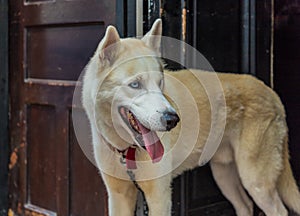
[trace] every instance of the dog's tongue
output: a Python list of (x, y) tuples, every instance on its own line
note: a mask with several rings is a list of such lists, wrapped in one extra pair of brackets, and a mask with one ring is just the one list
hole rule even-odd
[(156, 133), (156, 132), (150, 130), (146, 128), (141, 124), (138, 121), (138, 125), (141, 131), (145, 147), (151, 158), (153, 163), (159, 162), (162, 158), (164, 153), (164, 149), (162, 144), (159, 138)]

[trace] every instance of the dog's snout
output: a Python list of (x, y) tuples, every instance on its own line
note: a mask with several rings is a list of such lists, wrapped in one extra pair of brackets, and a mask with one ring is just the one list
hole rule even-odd
[(165, 127), (167, 131), (171, 131), (170, 130), (175, 127), (180, 120), (180, 119), (176, 112), (165, 111), (165, 113), (164, 111), (161, 117), (161, 121), (162, 123)]

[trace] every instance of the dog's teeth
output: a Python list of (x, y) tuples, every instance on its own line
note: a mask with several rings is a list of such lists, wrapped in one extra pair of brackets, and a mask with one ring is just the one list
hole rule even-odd
[(134, 125), (135, 129), (140, 133), (139, 127), (136, 125)]
[(137, 124), (135, 119), (132, 113), (131, 112), (127, 112), (127, 117), (130, 124), (133, 129), (137, 131), (135, 132), (141, 133), (141, 131)]

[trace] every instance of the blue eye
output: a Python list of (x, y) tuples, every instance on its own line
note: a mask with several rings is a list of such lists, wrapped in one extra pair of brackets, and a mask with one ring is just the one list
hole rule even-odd
[(128, 85), (132, 88), (137, 89), (141, 88), (141, 83), (138, 81), (133, 81), (135, 82), (132, 82)]

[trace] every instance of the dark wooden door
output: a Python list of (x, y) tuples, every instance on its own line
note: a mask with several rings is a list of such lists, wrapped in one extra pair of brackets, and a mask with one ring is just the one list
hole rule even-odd
[(32, 215), (65, 216), (106, 215), (107, 210), (106, 193), (96, 168), (86, 159), (77, 143), (72, 126), (71, 116), (73, 91), (77, 79), (83, 68), (92, 55), (108, 24), (115, 24), (116, 10), (116, 2), (112, 0), (12, 0), (10, 4), (10, 115), (11, 159), (9, 175), (10, 180), (9, 197), (10, 207), (9, 211), (15, 215)]
[(300, 78), (300, 66), (299, 62), (300, 56), (300, 4), (293, 0), (275, 0), (275, 13), (274, 46), (274, 85), (275, 89), (279, 94), (285, 106), (287, 114), (287, 121), (289, 128), (289, 142), (290, 146), (291, 162), (294, 173), (299, 185), (300, 185), (300, 157), (299, 159), (300, 151), (300, 112), (299, 114), (300, 106), (300, 84), (299, 86)]

